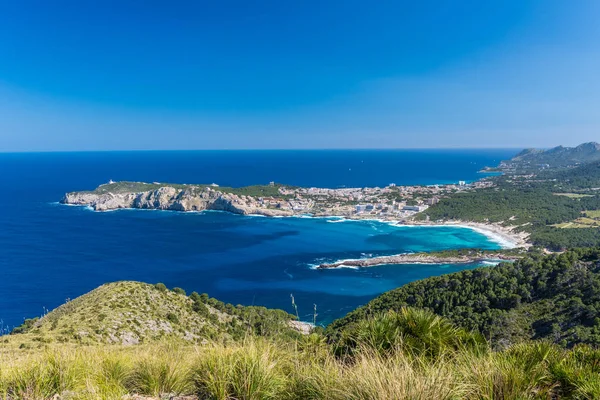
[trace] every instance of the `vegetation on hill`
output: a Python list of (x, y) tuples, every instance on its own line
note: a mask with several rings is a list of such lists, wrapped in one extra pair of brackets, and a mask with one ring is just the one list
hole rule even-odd
[(115, 194), (126, 193), (136, 193), (156, 190), (166, 186), (173, 187), (177, 189), (184, 189), (194, 187), (204, 188), (209, 185), (195, 185), (173, 184), (153, 183), (122, 181), (118, 182), (112, 182), (100, 185), (96, 189), (89, 191), (83, 191), (80, 193), (106, 194), (111, 193)]
[[(326, 331), (302, 335), (289, 329), (290, 315), (282, 311), (228, 305), (194, 292), (188, 297), (182, 289), (131, 282), (109, 283), (56, 309), (38, 321), (30, 321), (0, 341), (0, 399), (86, 399), (169, 398), (180, 395), (192, 399), (380, 399), (400, 398), (457, 399), (594, 399), (600, 397), (600, 351), (594, 348), (600, 341), (600, 249), (584, 249), (553, 255), (532, 253), (515, 263), (460, 272), (416, 282), (385, 294), (328, 327)], [(135, 334), (140, 338), (139, 343), (129, 340), (110, 340)]]
[(532, 231), (529, 238), (534, 244), (558, 251), (575, 247), (591, 247), (600, 245), (600, 229), (596, 227), (584, 227), (577, 229), (566, 229), (558, 227), (548, 226), (540, 227)]
[[(428, 209), (421, 217), (502, 223), (529, 232), (533, 243), (556, 250), (582, 246), (559, 254), (544, 255), (540, 250), (507, 250), (503, 253), (523, 257), (515, 262), (439, 276), (412, 283), (386, 293), (328, 326), (304, 335), (293, 329), (294, 317), (284, 311), (229, 305), (199, 293), (186, 294), (182, 289), (134, 282), (109, 283), (60, 307), (39, 319), (31, 319), (0, 340), (0, 399), (145, 399), (149, 398), (234, 399), (599, 399), (600, 391), (600, 246), (600, 230), (595, 226), (600, 217), (600, 162), (587, 163), (600, 157), (600, 145), (589, 143), (573, 149), (560, 147), (545, 151), (523, 151), (512, 160), (514, 171), (535, 170), (536, 176), (505, 175), (494, 178), (496, 187), (453, 194)], [(148, 191), (167, 186), (198, 191), (208, 185), (173, 185), (119, 182), (100, 186), (95, 193)], [(214, 189), (240, 195), (280, 197), (278, 185)], [(437, 252), (446, 255), (469, 255), (487, 253), (474, 249)], [(585, 161), (579, 168), (539, 170), (540, 162), (555, 167), (571, 166)]]
[[(209, 187), (220, 192), (256, 197), (284, 197), (278, 191), (283, 185), (275, 183), (271, 185), (254, 185), (234, 188), (232, 187), (225, 187), (209, 184), (183, 184), (161, 183), (148, 183), (140, 182), (120, 181), (101, 185), (92, 191), (82, 192), (81, 193), (105, 194), (110, 193), (116, 194), (123, 193), (135, 193), (153, 191), (165, 187), (172, 187), (176, 189), (201, 190)], [(285, 186), (290, 188), (293, 186)]]
[(409, 306), (423, 308), (445, 317), (463, 328), (480, 332), (497, 348), (526, 340), (544, 339), (569, 348), (580, 343), (600, 345), (600, 248), (575, 250), (560, 254), (543, 256), (534, 254), (512, 263), (505, 263), (494, 267), (474, 269), (414, 282), (383, 294), (362, 307), (333, 322), (326, 331), (332, 341), (337, 342), (372, 315)]
[(555, 195), (550, 191), (538, 189), (512, 187), (510, 188), (493, 188), (459, 193), (447, 198), (442, 199), (424, 212), (431, 220), (450, 219), (463, 220), (479, 222), (502, 222), (512, 225), (532, 224), (536, 226), (544, 226), (574, 219), (580, 216), (583, 210), (600, 208), (600, 196), (589, 197), (580, 199), (573, 199), (568, 197)]
[(511, 159), (502, 163), (501, 167), (505, 169), (510, 168), (522, 171), (535, 171), (541, 168), (556, 168), (567, 167), (591, 162), (600, 161), (600, 144), (593, 142), (581, 144), (575, 147), (568, 147), (558, 146), (547, 150), (531, 149), (525, 149)]
[(104, 285), (59, 307), (38, 320), (26, 320), (22, 326), (15, 328), (14, 333), (24, 333), (9, 338), (23, 346), (36, 347), (41, 344), (55, 342), (136, 344), (142, 342), (161, 340), (165, 338), (177, 339), (192, 342), (202, 342), (208, 340), (219, 340), (223, 341), (239, 339), (250, 332), (257, 335), (295, 334), (289, 327), (289, 321), (295, 317), (283, 311), (251, 306), (243, 307), (223, 303), (204, 294), (193, 293), (188, 297), (182, 289), (169, 290), (162, 284), (152, 285), (138, 282), (122, 281)]
[(593, 225), (587, 226), (577, 225), (583, 229), (561, 229), (567, 225), (561, 225), (579, 220), (587, 213), (593, 213), (600, 210), (600, 193), (595, 189), (600, 187), (600, 163), (593, 163), (566, 170), (544, 172), (533, 178), (523, 178), (511, 176), (505, 176), (493, 178), (497, 186), (490, 188), (458, 193), (443, 199), (419, 215), (421, 219), (428, 218), (432, 220), (457, 220), (502, 223), (530, 233), (530, 240), (533, 244), (555, 250), (563, 250), (568, 248), (600, 245), (600, 231)]
[(576, 168), (564, 169), (557, 171), (546, 171), (539, 174), (539, 178), (542, 180), (548, 180), (552, 186), (559, 191), (570, 191), (574, 190), (578, 192), (587, 193), (593, 193), (600, 190), (600, 162), (593, 162), (584, 164)]
[(229, 344), (213, 343), (194, 345), (177, 342), (156, 342), (133, 346), (69, 346), (50, 344), (43, 351), (14, 348), (0, 343), (0, 399), (171, 399), (183, 395), (187, 399), (279, 399), (378, 400), (399, 399), (466, 400), (495, 399), (511, 400), (532, 399), (594, 399), (600, 397), (599, 351), (582, 345), (569, 351), (545, 342), (518, 344), (501, 351), (492, 351), (480, 336), (456, 327), (445, 319), (425, 311), (406, 308), (364, 321), (354, 332), (348, 343), (351, 351), (339, 353), (317, 334), (308, 335), (291, 342), (248, 336), (245, 340)]

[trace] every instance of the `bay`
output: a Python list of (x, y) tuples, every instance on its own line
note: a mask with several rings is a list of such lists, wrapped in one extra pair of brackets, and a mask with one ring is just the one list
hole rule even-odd
[(66, 191), (91, 189), (110, 179), (188, 183), (217, 183), (224, 186), (240, 186), (275, 181), (291, 185), (325, 187), (346, 187), (449, 183), (480, 179), (479, 169), (515, 155), (518, 150), (491, 149), (487, 150), (389, 150), (227, 151), (56, 153), (0, 153), (0, 183), (3, 192), (0, 198), (0, 318), (5, 329), (21, 323), (24, 318), (36, 316), (106, 282), (129, 279), (181, 287), (188, 291), (204, 292), (225, 302), (282, 308), (292, 313), (290, 294), (294, 295), (302, 319), (312, 320), (313, 303), (318, 305), (318, 323), (325, 324), (386, 291), (411, 281), (475, 266), (421, 265), (396, 265), (358, 269), (314, 270), (314, 264), (348, 258), (467, 247), (498, 248), (499, 244), (472, 230), (453, 227), (427, 228), (399, 227), (377, 221), (347, 222), (323, 218), (277, 218), (247, 217), (216, 212), (190, 213), (132, 210), (98, 213), (85, 208), (59, 205), (58, 201)]

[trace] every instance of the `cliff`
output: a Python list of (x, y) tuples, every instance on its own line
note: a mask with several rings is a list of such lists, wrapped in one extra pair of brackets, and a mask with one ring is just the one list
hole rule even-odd
[(105, 211), (119, 209), (151, 209), (181, 211), (195, 211), (212, 210), (225, 211), (241, 215), (256, 214), (270, 216), (282, 216), (293, 215), (291, 210), (272, 208), (262, 205), (257, 198), (247, 195), (240, 195), (233, 193), (228, 193), (208, 186), (147, 184), (141, 183), (120, 182), (102, 185), (93, 191), (72, 192), (66, 194), (60, 202), (64, 204), (91, 206), (95, 211)]

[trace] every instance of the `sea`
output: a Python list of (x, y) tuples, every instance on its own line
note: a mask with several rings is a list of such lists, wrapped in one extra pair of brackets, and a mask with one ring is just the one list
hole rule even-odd
[(235, 187), (273, 182), (301, 186), (330, 188), (420, 184), (429, 185), (478, 180), (484, 176), (478, 170), (514, 156), (520, 149), (451, 150), (363, 150), (171, 151), (42, 153), (0, 153), (0, 332), (7, 332), (26, 318), (36, 317), (107, 282), (122, 280), (135, 280), (204, 293), (228, 303), (278, 308), (294, 313), (291, 301), (293, 295), (301, 319), (312, 322), (317, 308), (316, 323), (323, 326), (384, 292), (416, 280), (476, 267), (480, 265), (384, 265), (371, 268), (318, 270), (313, 268), (320, 263), (345, 259), (423, 251), (476, 247), (496, 250), (502, 245), (495, 239), (466, 228), (454, 227), (402, 227), (379, 221), (348, 221), (332, 218), (240, 216), (222, 212), (183, 213), (166, 211), (126, 210), (95, 212), (86, 207), (60, 205), (59, 201), (66, 192), (92, 189), (111, 180), (157, 182), (215, 184)]

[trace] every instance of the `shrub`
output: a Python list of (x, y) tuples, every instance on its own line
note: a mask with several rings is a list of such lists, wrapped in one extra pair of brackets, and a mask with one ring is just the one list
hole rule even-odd
[(417, 355), (435, 358), (461, 349), (478, 350), (484, 350), (488, 347), (485, 339), (477, 333), (467, 331), (454, 325), (450, 321), (427, 310), (404, 307), (397, 312), (393, 310), (359, 321), (336, 342), (338, 354), (349, 354), (365, 348), (372, 349), (383, 355), (392, 353), (399, 350)]
[(172, 289), (174, 293), (178, 294), (183, 295), (185, 296), (186, 294), (185, 290), (179, 287), (176, 287)]
[(173, 323), (179, 323), (179, 319), (177, 315), (173, 313), (167, 313), (166, 318), (169, 321)]
[(40, 318), (37, 317), (29, 319), (25, 319), (23, 323), (19, 326), (14, 328), (11, 332), (11, 334), (14, 334), (25, 333), (31, 330), (39, 319)]

